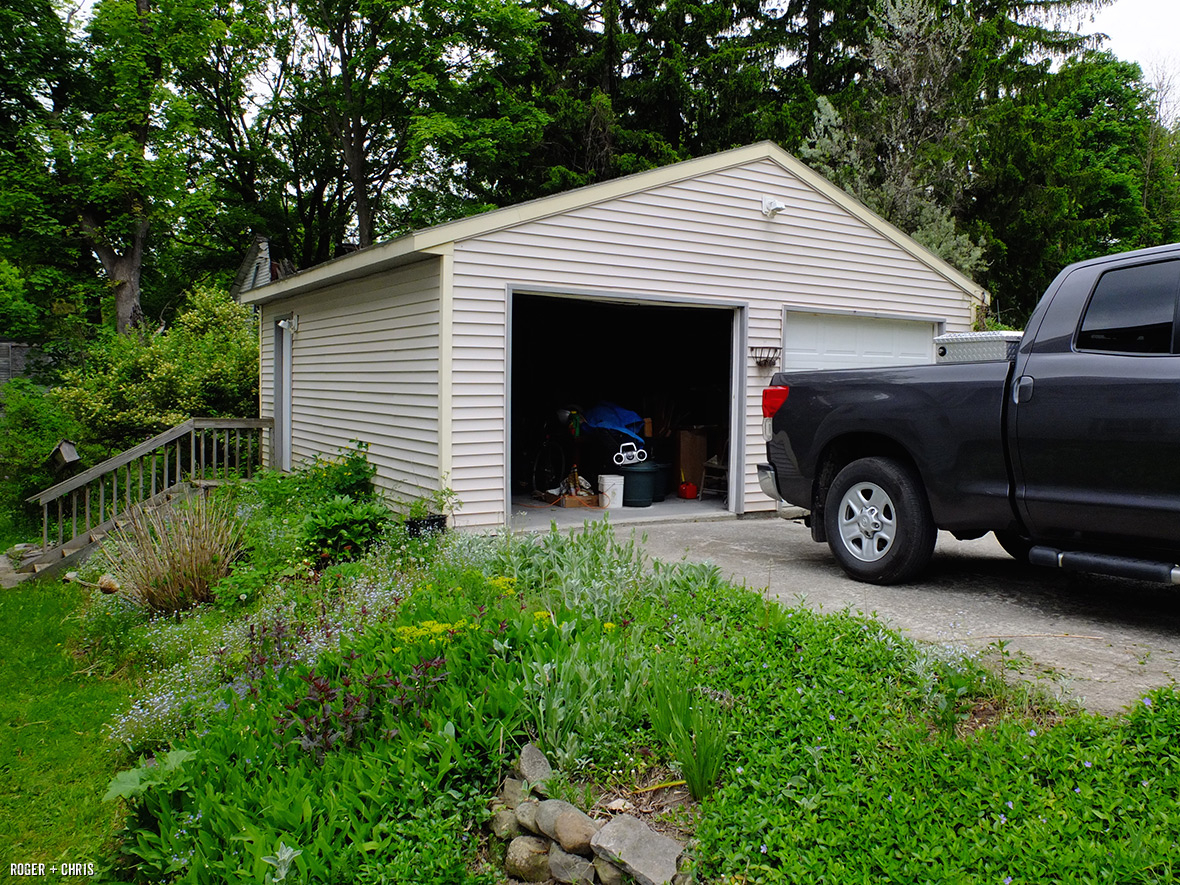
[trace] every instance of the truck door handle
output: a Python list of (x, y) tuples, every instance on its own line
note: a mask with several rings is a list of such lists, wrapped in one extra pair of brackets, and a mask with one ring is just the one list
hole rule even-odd
[(1013, 393), (1013, 400), (1016, 404), (1029, 402), (1033, 398), (1034, 380), (1031, 376), (1021, 376), (1015, 383)]

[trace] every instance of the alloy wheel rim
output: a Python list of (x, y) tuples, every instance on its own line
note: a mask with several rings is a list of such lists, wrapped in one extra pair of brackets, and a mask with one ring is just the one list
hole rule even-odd
[(853, 557), (862, 562), (871, 563), (879, 561), (891, 550), (896, 537), (897, 524), (895, 507), (889, 495), (878, 484), (868, 482), (854, 484), (845, 492), (839, 504), (839, 530), (844, 547)]

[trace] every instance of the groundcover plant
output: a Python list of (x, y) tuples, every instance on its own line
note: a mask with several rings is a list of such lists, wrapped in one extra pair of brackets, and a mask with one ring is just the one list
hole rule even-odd
[[(905, 641), (870, 617), (786, 607), (727, 581), (709, 564), (644, 562), (641, 540), (599, 522), (574, 533), (519, 537), (462, 533), (410, 540), (393, 521), (362, 556), (323, 567), (309, 560), (298, 535), (317, 499), (272, 476), (256, 488), (233, 489), (248, 548), (209, 602), (183, 614), (151, 619), (99, 596), (81, 625), (94, 661), (142, 678), (138, 703), (111, 724), (110, 737), (139, 753), (111, 784), (106, 797), (126, 808), (125, 826), (104, 860), (105, 876), (137, 882), (497, 882), (504, 847), (484, 833), (489, 800), (523, 741), (535, 740), (558, 766), (557, 792), (587, 807), (604, 794), (637, 790), (654, 770), (687, 782), (694, 800), (675, 816), (698, 882), (1171, 882), (1178, 823), (1180, 701), (1169, 688), (1149, 694), (1124, 718), (1087, 716), (1040, 698), (1009, 672), (994, 673), (970, 657)], [(163, 699), (169, 685), (181, 700)]]

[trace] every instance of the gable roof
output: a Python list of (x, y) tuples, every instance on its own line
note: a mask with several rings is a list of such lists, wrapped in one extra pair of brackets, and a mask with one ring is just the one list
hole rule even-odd
[(990, 297), (982, 287), (774, 143), (766, 141), (684, 161), (452, 221), (382, 242), (252, 289), (240, 290), (241, 303), (260, 304), (320, 289), (329, 284), (356, 278), (421, 259), (453, 243), (707, 174), (763, 160), (775, 162), (807, 186), (838, 205), (979, 302), (986, 304)]

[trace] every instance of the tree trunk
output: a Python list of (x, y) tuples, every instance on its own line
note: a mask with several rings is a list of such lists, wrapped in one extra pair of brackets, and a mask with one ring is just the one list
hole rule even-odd
[(368, 188), (368, 166), (365, 151), (365, 139), (362, 122), (357, 118), (346, 122), (343, 149), (344, 160), (352, 186), (357, 218), (359, 246), (363, 248), (372, 245), (374, 233), (374, 222), (372, 202)]
[(84, 213), (80, 221), (91, 248), (98, 257), (108, 278), (114, 286), (116, 303), (116, 326), (118, 334), (127, 335), (141, 324), (143, 317), (140, 301), (140, 286), (144, 249), (150, 222), (145, 217), (139, 220), (126, 250), (121, 255), (102, 236), (94, 220)]
[(143, 316), (140, 300), (140, 288), (141, 266), (140, 262), (133, 262), (126, 256), (121, 256), (108, 273), (115, 287), (117, 332), (121, 335), (125, 335), (142, 324)]

